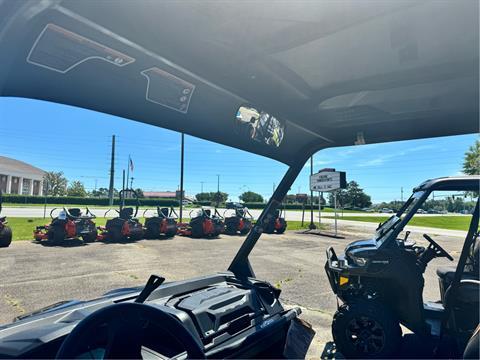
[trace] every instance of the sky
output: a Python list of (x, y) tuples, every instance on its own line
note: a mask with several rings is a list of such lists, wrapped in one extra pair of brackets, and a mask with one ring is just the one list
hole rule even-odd
[[(129, 155), (134, 163), (133, 187), (149, 191), (174, 191), (179, 187), (180, 171), (180, 133), (84, 109), (29, 99), (0, 97), (0, 155), (23, 161), (47, 171), (63, 171), (69, 181), (80, 180), (88, 190), (108, 186), (112, 135), (116, 135), (115, 188), (122, 188), (122, 169), (126, 169)], [(405, 200), (414, 186), (430, 178), (461, 174), (464, 154), (477, 138), (478, 134), (326, 149), (320, 151), (314, 155), (314, 172), (326, 167), (346, 171), (347, 181), (356, 180), (375, 203), (393, 200), (401, 200), (402, 192)], [(220, 181), (220, 190), (229, 194), (229, 200), (237, 201), (239, 195), (245, 191), (257, 192), (268, 198), (287, 170), (285, 165), (270, 159), (189, 136), (185, 136), (185, 165), (184, 186), (187, 195), (194, 195), (202, 191), (217, 191), (217, 174)], [(308, 161), (289, 193), (307, 193), (311, 162)]]

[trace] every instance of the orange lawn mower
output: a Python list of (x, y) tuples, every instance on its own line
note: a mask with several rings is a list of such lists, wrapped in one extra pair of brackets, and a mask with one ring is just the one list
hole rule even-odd
[[(169, 208), (165, 207), (161, 208), (157, 205), (157, 214), (154, 216), (145, 219), (145, 223), (144, 227), (145, 231), (145, 239), (151, 239), (170, 238), (175, 236), (177, 232), (177, 222), (178, 216), (176, 212), (173, 207)], [(143, 218), (148, 210), (148, 209), (143, 212)]]
[(263, 227), (263, 232), (269, 234), (280, 234), (284, 233), (287, 227), (287, 223), (284, 216), (284, 211), (280, 209), (276, 209), (274, 213), (265, 223)]
[(207, 238), (216, 237), (224, 231), (224, 226), (223, 217), (219, 214), (217, 209), (214, 210), (213, 215), (211, 209), (199, 208), (201, 209), (195, 209), (190, 212), (190, 223), (178, 223), (178, 235), (189, 236), (195, 238)]
[[(11, 244), (12, 238), (12, 232), (11, 228), (7, 225), (9, 223), (8, 222), (5, 216), (0, 216), (0, 248), (3, 247), (7, 247)], [(1, 214), (2, 206), (2, 192), (0, 189), (0, 212)]]
[[(97, 228), (101, 231), (99, 236), (99, 240), (104, 240), (113, 242), (134, 241), (142, 239), (144, 235), (144, 231), (143, 226), (136, 217), (139, 209), (139, 200), (138, 195), (134, 189), (125, 189), (120, 191), (119, 195), (120, 197), (120, 203), (119, 210), (115, 209), (118, 215), (118, 216), (108, 220), (105, 226)], [(132, 194), (136, 202), (135, 208), (131, 207), (125, 207), (124, 205), (126, 194)], [(105, 218), (112, 209), (109, 209), (104, 215)]]
[(54, 211), (58, 208), (51, 209), (50, 216), (52, 219), (51, 223), (43, 226), (37, 226), (33, 233), (34, 239), (37, 241), (47, 240), (50, 244), (58, 244), (65, 240), (69, 240), (82, 238), (83, 242), (87, 243), (95, 241), (97, 238), (97, 230), (94, 220), (96, 217), (87, 207), (84, 215), (79, 208), (63, 208), (55, 218), (53, 215)]
[(224, 212), (223, 216), (225, 220), (225, 234), (231, 235), (235, 235), (239, 234), (244, 235), (248, 233), (252, 229), (253, 225), (253, 217), (250, 213), (247, 207), (242, 204), (238, 203), (227, 203), (227, 208)]

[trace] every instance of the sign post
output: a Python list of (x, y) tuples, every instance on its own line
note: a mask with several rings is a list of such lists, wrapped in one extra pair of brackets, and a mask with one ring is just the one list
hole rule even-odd
[(332, 168), (326, 168), (321, 170), (317, 173), (310, 176), (310, 188), (312, 192), (317, 191), (319, 195), (319, 224), (321, 221), (321, 199), (323, 196), (323, 192), (333, 192), (334, 200), (334, 205), (335, 217), (334, 221), (335, 227), (335, 236), (336, 238), (338, 233), (337, 222), (337, 191), (335, 190), (346, 188), (346, 172), (336, 171)]

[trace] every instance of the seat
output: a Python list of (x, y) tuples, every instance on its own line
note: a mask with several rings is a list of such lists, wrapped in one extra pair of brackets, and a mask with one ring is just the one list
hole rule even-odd
[(72, 208), (68, 209), (68, 213), (72, 216), (75, 217), (80, 217), (82, 215), (81, 210), (82, 209), (76, 208)]
[[(470, 252), (464, 271), (462, 275), (461, 281), (466, 280), (479, 280), (479, 270), (480, 264), (479, 257), (480, 243), (477, 238), (476, 238), (471, 248)], [(442, 266), (437, 268), (436, 273), (439, 278), (440, 288), (440, 292), (442, 301), (444, 304), (444, 296), (445, 292), (449, 287), (453, 281), (455, 276), (456, 266)]]

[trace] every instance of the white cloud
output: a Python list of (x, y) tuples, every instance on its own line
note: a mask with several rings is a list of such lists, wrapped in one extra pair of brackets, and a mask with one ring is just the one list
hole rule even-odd
[(404, 150), (391, 153), (384, 154), (372, 159), (364, 161), (357, 163), (357, 166), (360, 167), (379, 166), (390, 160), (410, 154), (416, 152), (425, 150), (429, 150), (438, 147), (434, 145), (420, 145), (418, 146), (404, 149)]

